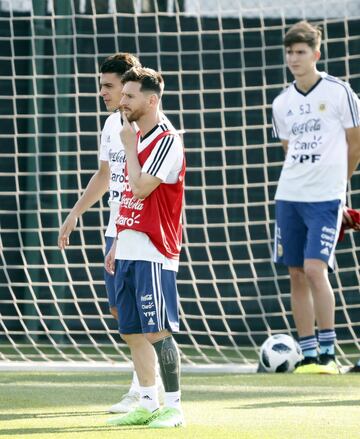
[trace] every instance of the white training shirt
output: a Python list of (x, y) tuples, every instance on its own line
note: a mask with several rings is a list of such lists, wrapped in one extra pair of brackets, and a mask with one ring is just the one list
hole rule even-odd
[(110, 215), (108, 225), (105, 234), (106, 237), (115, 237), (116, 233), (115, 220), (118, 213), (125, 177), (124, 172), (126, 159), (124, 147), (120, 138), (120, 133), (122, 126), (120, 111), (116, 111), (109, 116), (106, 120), (101, 134), (101, 138), (99, 160), (108, 162), (110, 171), (109, 190), (109, 197), (108, 201), (110, 209)]
[[(110, 209), (110, 214), (107, 228), (105, 234), (106, 237), (115, 237), (117, 233), (116, 230), (115, 221), (118, 214), (125, 177), (125, 167), (126, 159), (124, 147), (121, 141), (120, 134), (122, 127), (121, 113), (118, 110), (109, 116), (106, 120), (101, 134), (99, 160), (108, 162), (110, 171), (109, 190), (109, 195), (108, 202)], [(166, 123), (169, 128), (173, 131), (175, 130), (164, 114), (161, 112), (161, 117)]]
[[(183, 146), (181, 140), (178, 136), (173, 136), (171, 145), (166, 141), (166, 137), (159, 140), (142, 167), (142, 172), (149, 174), (162, 180), (163, 183), (170, 184), (176, 183), (183, 164), (184, 156)], [(149, 237), (144, 233), (127, 229), (122, 231), (118, 234), (118, 238), (115, 258), (123, 260), (141, 260), (162, 263), (164, 269), (175, 271), (178, 270), (179, 261), (167, 258), (161, 253), (157, 249), (152, 243)], [(143, 138), (141, 138), (138, 144), (138, 152), (142, 151), (162, 132), (168, 130), (175, 131), (168, 121), (159, 124)]]
[(306, 94), (297, 89), (295, 81), (276, 98), (273, 103), (273, 128), (275, 136), (288, 142), (288, 149), (276, 192), (275, 199), (289, 201), (317, 202), (339, 199), (345, 202), (348, 167), (348, 149), (345, 130), (349, 128), (360, 126), (360, 104), (359, 100), (348, 84), (321, 71), (321, 78)]

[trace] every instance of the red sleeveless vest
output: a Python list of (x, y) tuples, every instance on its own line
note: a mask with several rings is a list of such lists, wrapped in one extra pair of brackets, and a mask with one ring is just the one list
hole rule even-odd
[[(128, 174), (127, 165), (125, 168), (125, 185), (121, 200), (119, 211), (119, 215), (116, 221), (117, 233), (127, 229), (142, 232), (148, 235), (151, 241), (158, 251), (166, 257), (172, 259), (178, 259), (181, 247), (182, 233), (181, 215), (182, 209), (184, 192), (185, 158), (179, 175), (178, 180), (175, 184), (170, 184), (162, 183), (147, 197), (141, 200), (134, 197), (128, 180)], [(164, 131), (157, 136), (145, 149), (138, 154), (138, 158), (141, 168), (160, 139), (170, 134), (178, 135), (169, 131)]]

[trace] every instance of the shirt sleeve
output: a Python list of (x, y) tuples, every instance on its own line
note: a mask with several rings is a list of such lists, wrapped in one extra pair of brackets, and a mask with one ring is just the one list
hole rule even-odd
[(107, 144), (106, 139), (109, 134), (107, 132), (107, 120), (104, 125), (103, 129), (101, 133), (100, 141), (99, 158), (100, 161), (109, 161), (108, 151), (107, 148)]
[(180, 139), (176, 136), (169, 134), (158, 141), (156, 145), (142, 167), (142, 172), (156, 177), (167, 183), (175, 183), (182, 167), (183, 157), (183, 147)]
[(275, 100), (272, 107), (272, 119), (273, 137), (275, 137), (281, 140), (288, 140), (289, 137), (286, 129), (286, 125), (284, 119), (279, 113), (279, 105), (280, 105), (278, 100)]
[(349, 84), (345, 83), (341, 93), (339, 97), (339, 114), (342, 125), (344, 129), (356, 127), (360, 126), (360, 103), (359, 99), (351, 88)]

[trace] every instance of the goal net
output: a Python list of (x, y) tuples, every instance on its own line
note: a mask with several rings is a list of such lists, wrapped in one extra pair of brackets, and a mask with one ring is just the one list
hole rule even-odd
[[(65, 362), (70, 365), (78, 362), (115, 364), (130, 361), (128, 350), (120, 340), (115, 322), (109, 312), (103, 278), (104, 229), (109, 216), (105, 198), (83, 215), (66, 252), (60, 252), (56, 246), (59, 226), (80, 195), (98, 165), (99, 134), (107, 114), (98, 96), (99, 62), (116, 51), (128, 51), (139, 55), (143, 65), (163, 71), (166, 86), (163, 108), (176, 127), (186, 131), (184, 136), (187, 158), (185, 229), (178, 284), (181, 301), (181, 333), (176, 337), (182, 350), (184, 365), (250, 365), (256, 363), (260, 345), (272, 333), (296, 334), (290, 309), (289, 280), (285, 268), (272, 264), (274, 209), (273, 198), (283, 159), (282, 147), (271, 135), (271, 102), (289, 80), (284, 64), (282, 41), (287, 26), (303, 18), (323, 26), (324, 40), (319, 68), (350, 82), (356, 92), (360, 93), (360, 3), (354, 0), (300, 0), (294, 3), (283, 0), (63, 0), (0, 0), (0, 197), (1, 232), (0, 309), (0, 362), (46, 363)], [(340, 361), (345, 365), (358, 358), (360, 346), (360, 306), (359, 283), (360, 233), (348, 233), (337, 249), (338, 268), (330, 277), (336, 296), (336, 326)], [(360, 175), (357, 171), (349, 187), (348, 204), (356, 208), (360, 206)]]

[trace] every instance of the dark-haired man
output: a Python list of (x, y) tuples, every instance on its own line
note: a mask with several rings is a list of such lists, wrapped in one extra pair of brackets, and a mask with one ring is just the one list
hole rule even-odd
[[(124, 123), (121, 135), (127, 158), (125, 186), (117, 220), (117, 241), (106, 258), (105, 265), (108, 272), (113, 272), (116, 258), (116, 292), (119, 309), (119, 327), (120, 335), (130, 347), (133, 361), (140, 383), (140, 406), (125, 416), (110, 419), (109, 423), (117, 425), (147, 425), (152, 428), (180, 427), (184, 422), (180, 399), (180, 358), (178, 349), (172, 334), (179, 330), (178, 297), (176, 285), (176, 273), (178, 268), (182, 234), (181, 216), (183, 201), (185, 165), (183, 146), (180, 138), (161, 118), (159, 108), (164, 85), (160, 73), (145, 68), (132, 68), (121, 78), (124, 85), (121, 102)], [(155, 347), (165, 390), (164, 408), (160, 409), (155, 381), (155, 364), (148, 352), (148, 346), (143, 337)], [(134, 125), (136, 121), (139, 132)]]
[[(71, 210), (60, 229), (58, 239), (58, 246), (64, 250), (69, 243), (69, 236), (76, 226), (78, 218), (85, 212), (109, 190), (109, 196), (110, 216), (105, 234), (106, 246), (105, 255), (110, 248), (116, 235), (115, 219), (118, 212), (124, 183), (125, 151), (119, 135), (122, 125), (121, 115), (119, 109), (123, 85), (120, 78), (125, 72), (133, 67), (141, 67), (140, 61), (134, 55), (127, 53), (117, 53), (106, 58), (100, 67), (100, 94), (110, 115), (106, 120), (101, 135), (99, 159), (100, 163), (99, 168), (92, 177), (82, 195)], [(130, 389), (120, 400), (108, 410), (112, 413), (126, 413), (137, 405), (140, 397), (138, 380), (135, 371)], [(104, 274), (111, 315), (118, 321), (118, 310), (115, 299), (114, 277), (105, 271)], [(159, 388), (162, 382), (158, 376)]]
[[(347, 182), (357, 167), (360, 157), (360, 131), (359, 100), (347, 83), (317, 70), (316, 64), (320, 57), (321, 30), (305, 21), (294, 24), (287, 32), (284, 41), (287, 65), (296, 80), (273, 101), (273, 125), (275, 134), (282, 142), (286, 155), (276, 193), (276, 213), (274, 259), (288, 266), (290, 277), (292, 310), (304, 358), (294, 373), (311, 373), (338, 374), (339, 370), (335, 360), (335, 299), (328, 277), (328, 267), (333, 270), (335, 248), (343, 219), (352, 224), (352, 220), (346, 210), (345, 204)], [(318, 329), (318, 341), (315, 332), (315, 321)]]

